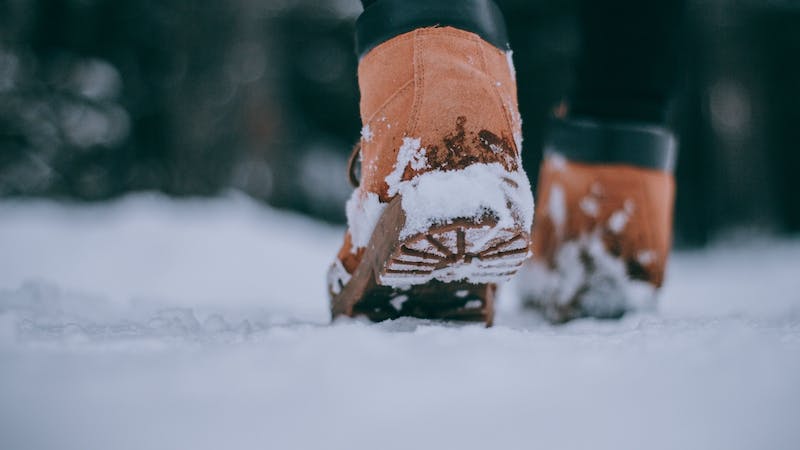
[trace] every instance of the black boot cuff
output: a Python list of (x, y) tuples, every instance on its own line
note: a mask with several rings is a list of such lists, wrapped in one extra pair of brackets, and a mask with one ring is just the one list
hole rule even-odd
[(675, 136), (666, 128), (655, 125), (625, 122), (567, 119), (557, 120), (553, 123), (545, 143), (545, 155), (554, 153), (559, 154), (572, 161), (596, 164), (622, 164), (645, 168), (673, 172), (677, 153), (677, 142)]
[(492, 0), (470, 0), (448, 1), (422, 0), (378, 0), (367, 8), (359, 17), (356, 24), (356, 48), (359, 58), (376, 46), (394, 37), (421, 27), (440, 26), (448, 26), (475, 33), (488, 42), (504, 51), (509, 47), (505, 23), (501, 11)]

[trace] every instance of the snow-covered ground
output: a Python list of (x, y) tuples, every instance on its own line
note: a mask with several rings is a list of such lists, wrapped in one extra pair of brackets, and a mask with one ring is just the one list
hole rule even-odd
[(377, 324), (345, 320), (329, 326), (323, 275), (338, 245), (342, 230), (264, 207), (234, 193), (216, 200), (172, 200), (156, 195), (137, 195), (109, 204), (90, 206), (41, 202), (0, 202), (0, 449), (216, 449), (263, 448), (398, 449), (416, 448), (669, 449), (800, 449), (800, 239), (732, 238), (705, 250), (675, 254), (659, 314), (629, 316), (615, 323), (585, 320), (558, 327), (543, 324), (534, 314), (519, 312), (510, 289), (503, 292), (497, 324), (493, 329), (408, 320)]

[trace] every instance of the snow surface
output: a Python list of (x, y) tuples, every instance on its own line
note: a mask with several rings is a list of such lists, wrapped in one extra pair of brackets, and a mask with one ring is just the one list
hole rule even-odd
[(674, 449), (794, 449), (800, 444), (800, 243), (749, 236), (723, 241), (708, 250), (677, 253), (670, 264), (667, 286), (659, 313), (639, 314), (610, 322), (583, 320), (557, 327), (545, 324), (533, 314), (520, 312), (508, 289), (502, 293), (496, 327), (489, 329), (404, 319), (375, 325), (352, 319), (329, 325), (324, 276), (344, 230), (265, 208), (238, 194), (214, 200), (172, 200), (156, 195), (138, 195), (108, 204), (90, 206), (35, 202), (0, 202), (0, 449), (216, 449), (261, 448), (396, 449), (419, 448)]

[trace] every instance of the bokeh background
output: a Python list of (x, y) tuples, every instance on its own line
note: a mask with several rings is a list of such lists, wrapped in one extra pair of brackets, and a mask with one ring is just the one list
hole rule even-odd
[[(220, 3), (183, 0), (0, 0), (0, 197), (46, 197), (91, 202), (114, 198), (132, 191), (157, 190), (176, 196), (213, 196), (229, 189), (238, 189), (273, 206), (295, 210), (332, 222), (344, 221), (343, 204), (350, 192), (345, 175), (346, 159), (360, 129), (353, 28), (361, 7), (358, 0), (228, 0)], [(800, 231), (800, 209), (795, 185), (800, 169), (800, 2), (792, 0), (692, 0), (689, 7), (681, 67), (682, 92), (675, 102), (674, 126), (681, 138), (676, 213), (676, 244), (701, 245), (731, 230), (749, 229), (782, 235)], [(535, 178), (546, 123), (553, 109), (570, 90), (579, 43), (575, 1), (499, 0), (508, 22), (515, 59), (524, 127), (526, 169)]]

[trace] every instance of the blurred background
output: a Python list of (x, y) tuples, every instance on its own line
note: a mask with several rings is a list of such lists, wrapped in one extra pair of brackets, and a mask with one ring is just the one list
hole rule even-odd
[[(137, 190), (158, 190), (174, 196), (212, 196), (229, 189), (238, 189), (273, 206), (298, 211), (332, 222), (344, 222), (343, 204), (351, 191), (345, 176), (346, 159), (360, 132), (353, 32), (355, 19), (362, 9), (358, 0), (228, 0), (220, 3), (185, 0), (0, 0), (0, 197), (44, 197), (90, 202), (110, 199)], [(690, 0), (682, 73), (684, 92), (676, 101), (674, 124), (681, 140), (676, 211), (676, 244), (683, 246), (702, 245), (719, 234), (744, 228), (779, 234), (800, 232), (800, 210), (793, 181), (800, 173), (800, 2), (792, 0)], [(524, 129), (526, 170), (535, 179), (546, 121), (571, 86), (579, 42), (575, 1), (498, 0), (507, 18), (515, 59)]]

